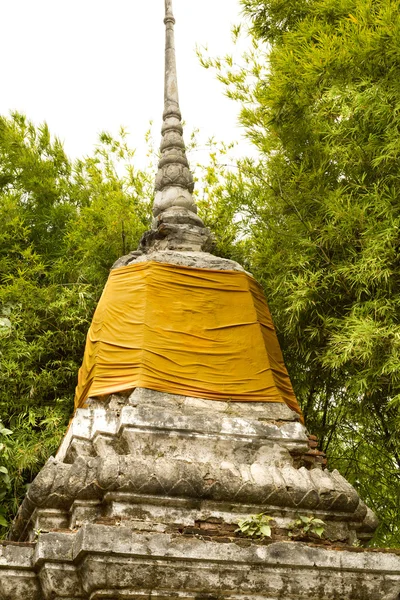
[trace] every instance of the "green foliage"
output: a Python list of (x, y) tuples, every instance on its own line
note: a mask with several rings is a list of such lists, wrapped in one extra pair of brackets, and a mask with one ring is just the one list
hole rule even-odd
[[(8, 526), (8, 522), (6, 517), (7, 513), (7, 508), (5, 500), (10, 489), (11, 485), (10, 479), (7, 467), (0, 463), (0, 527), (3, 528)], [(12, 431), (4, 427), (0, 420), (0, 439), (4, 439), (4, 437), (12, 434)], [(0, 442), (0, 462), (4, 462), (4, 452), (5, 446), (3, 442)]]
[(310, 535), (315, 535), (321, 538), (325, 530), (326, 523), (320, 519), (316, 518), (312, 516), (302, 516), (300, 515), (294, 522), (289, 525), (289, 531), (288, 536), (294, 538), (302, 538), (307, 537)]
[(237, 184), (237, 179), (230, 167), (232, 161), (229, 154), (233, 147), (232, 145), (219, 144), (212, 139), (207, 143), (208, 156), (205, 162), (196, 165), (198, 177), (196, 181), (197, 187), (195, 191), (196, 200), (199, 208), (199, 213), (205, 224), (214, 233), (215, 243), (214, 252), (220, 256), (238, 261), (243, 265), (247, 265), (248, 243), (247, 239), (239, 239), (242, 230), (245, 217), (243, 213), (239, 219), (237, 214), (238, 200), (236, 196)]
[(238, 523), (238, 528), (235, 532), (240, 532), (248, 537), (259, 538), (271, 537), (271, 522), (274, 519), (264, 513), (259, 513), (261, 514), (252, 515), (245, 519), (240, 520)]
[(57, 449), (73, 411), (73, 400), (78, 368), (81, 364), (86, 335), (95, 308), (112, 264), (118, 257), (136, 247), (141, 236), (148, 226), (151, 194), (151, 178), (148, 172), (133, 168), (133, 152), (128, 147), (123, 129), (117, 140), (103, 133), (94, 155), (72, 164), (66, 156), (59, 141), (51, 139), (47, 126), (36, 128), (23, 116), (14, 113), (10, 118), (0, 117), (0, 218), (2, 225), (0, 236), (0, 419), (14, 434), (5, 439), (1, 451), (0, 476), (3, 511), (0, 515), (0, 526), (12, 517), (28, 484), (51, 454)]
[(309, 428), (320, 437), (322, 449), (329, 452), (330, 468), (338, 467), (382, 520), (374, 544), (400, 546), (400, 437), (400, 262), (400, 182), (398, 171), (400, 152), (400, 14), (395, 0), (242, 0), (245, 15), (249, 17), (253, 44), (239, 65), (230, 57), (216, 60), (201, 58), (205, 67), (214, 67), (229, 96), (242, 103), (241, 120), (261, 159), (240, 161), (238, 176), (230, 175), (230, 195), (214, 199), (222, 215), (225, 204), (241, 223), (230, 245), (241, 247), (246, 238), (247, 264), (264, 287), (283, 348), (285, 359)]
[[(70, 259), (67, 269), (67, 278), (71, 278), (70, 268), (73, 262), (73, 278), (77, 280), (86, 280), (103, 286), (113, 261), (136, 248), (141, 236), (150, 224), (149, 208), (153, 193), (153, 179), (151, 171), (136, 169), (134, 165), (134, 150), (129, 149), (126, 131), (121, 129), (119, 139), (114, 139), (107, 133), (100, 134), (100, 143), (92, 157), (77, 161), (74, 166), (74, 177), (72, 193), (75, 198), (79, 198), (80, 209), (77, 219), (67, 233), (66, 244)], [(59, 268), (61, 273), (65, 265), (61, 264)]]

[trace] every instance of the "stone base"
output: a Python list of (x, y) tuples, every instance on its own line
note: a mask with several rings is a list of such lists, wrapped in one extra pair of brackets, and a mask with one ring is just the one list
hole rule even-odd
[[(352, 487), (337, 471), (330, 472), (321, 461), (309, 462), (310, 439), (297, 414), (283, 404), (217, 402), (179, 396), (138, 388), (132, 392), (88, 401), (88, 408), (78, 410), (55, 459), (51, 458), (30, 487), (12, 529), (12, 540), (25, 543), (4, 545), (0, 554), (0, 600), (111, 600), (139, 598), (219, 600), (400, 600), (400, 555), (395, 552), (376, 552), (348, 546), (368, 542), (376, 526), (376, 520)], [(263, 512), (271, 518), (272, 537), (257, 543), (237, 531), (239, 520)], [(322, 541), (316, 535), (293, 542), (293, 522), (300, 516), (313, 516), (325, 521)]]
[[(242, 539), (215, 542), (195, 536), (159, 533), (139, 533), (127, 527), (86, 524), (76, 532), (64, 532), (41, 534), (34, 548), (5, 547), (0, 562), (0, 599), (5, 600), (101, 600), (123, 600), (156, 598), (160, 600), (183, 599), (194, 600), (398, 600), (400, 591), (400, 554), (386, 552), (334, 550), (294, 542), (259, 544)], [(12, 571), (19, 570), (19, 577), (13, 578)]]
[(306, 431), (296, 415), (284, 404), (262, 403), (225, 403), (172, 395), (138, 388), (129, 397), (120, 395), (101, 400), (90, 400), (90, 408), (78, 410), (55, 459), (50, 459), (31, 486), (13, 527), (12, 539), (19, 542), (33, 541), (35, 532), (77, 527), (86, 522), (112, 518), (139, 528), (145, 527), (151, 531), (169, 531), (172, 526), (195, 527), (196, 522), (205, 523), (216, 519), (232, 528), (249, 515), (265, 512), (274, 520), (274, 528), (288, 538), (291, 523), (300, 515), (311, 515), (325, 521), (325, 537), (335, 543), (352, 544), (358, 540), (370, 540), (377, 522), (355, 491), (338, 472), (304, 466), (302, 457), (308, 453), (309, 441)]
[(44, 598), (37, 573), (34, 569), (34, 544), (26, 544), (4, 543), (0, 543), (0, 600), (41, 600)]

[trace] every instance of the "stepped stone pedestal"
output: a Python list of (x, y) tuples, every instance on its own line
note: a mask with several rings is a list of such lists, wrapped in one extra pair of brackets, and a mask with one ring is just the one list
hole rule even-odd
[[(285, 404), (213, 402), (136, 388), (131, 394), (115, 395), (101, 401), (91, 398), (88, 408), (78, 410), (56, 458), (51, 458), (31, 486), (14, 524), (12, 536), (15, 542), (3, 545), (0, 554), (0, 600), (32, 599), (43, 600), (161, 598), (251, 600), (398, 600), (400, 592), (400, 553), (367, 551), (351, 545), (369, 540), (377, 522), (355, 491), (337, 471), (330, 472), (318, 461), (311, 462), (308, 434), (296, 415)], [(272, 538), (256, 542), (235, 531), (241, 518), (262, 512), (272, 517)], [(323, 538), (290, 541), (289, 533), (292, 523), (300, 515), (314, 515), (326, 523)]]

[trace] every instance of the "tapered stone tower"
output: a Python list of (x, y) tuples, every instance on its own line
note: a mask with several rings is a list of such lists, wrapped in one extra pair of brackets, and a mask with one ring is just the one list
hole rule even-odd
[[(185, 152), (176, 75), (172, 0), (166, 0), (166, 62), (164, 122), (152, 228), (143, 238), (138, 251), (120, 259), (113, 268), (91, 326), (76, 393), (76, 412), (57, 457), (51, 458), (31, 486), (14, 523), (10, 542), (0, 545), (0, 600), (127, 600), (147, 598), (194, 600), (400, 600), (400, 556), (394, 552), (368, 551), (359, 547), (372, 537), (377, 520), (338, 471), (329, 471), (313, 437), (307, 433), (283, 360), (266, 303), (257, 283), (239, 264), (211, 255), (212, 237), (197, 214), (193, 195), (193, 180)], [(254, 540), (237, 531), (239, 521), (263, 513), (272, 535)], [(291, 525), (301, 517), (325, 522), (322, 538)]]

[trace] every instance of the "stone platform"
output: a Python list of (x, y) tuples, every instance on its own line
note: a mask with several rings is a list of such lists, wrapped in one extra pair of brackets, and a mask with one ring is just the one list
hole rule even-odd
[[(0, 549), (0, 600), (43, 600), (159, 598), (253, 600), (400, 600), (400, 556), (394, 552), (374, 552), (351, 546), (370, 540), (377, 522), (354, 490), (337, 471), (330, 472), (319, 462), (309, 463), (309, 436), (297, 416), (284, 404), (215, 402), (137, 389), (133, 393), (89, 401), (89, 408), (78, 410), (56, 457), (51, 458), (32, 485), (15, 521), (11, 541)], [(236, 532), (238, 520), (263, 511), (272, 518), (272, 538), (256, 542)], [(326, 523), (323, 540), (289, 541), (290, 524), (300, 515), (316, 516)]]
[(75, 533), (61, 532), (42, 534), (32, 547), (6, 546), (0, 552), (0, 599), (5, 600), (41, 600), (48, 599), (123, 600), (156, 598), (162, 600), (182, 599), (187, 600), (332, 600), (398, 600), (400, 585), (400, 556), (395, 554), (363, 551), (332, 550), (291, 542), (263, 545), (241, 541), (214, 542), (194, 536), (159, 533), (139, 533), (129, 527), (86, 524)]

